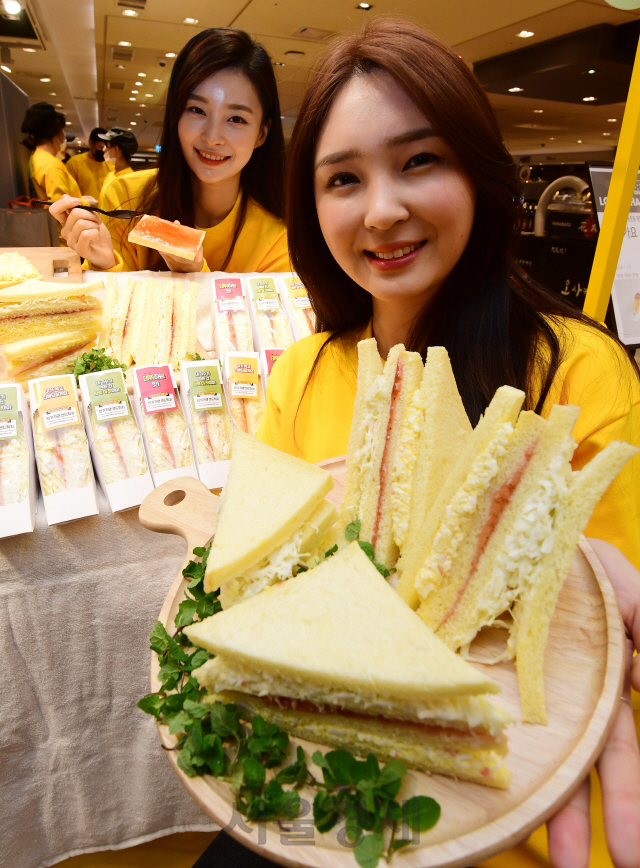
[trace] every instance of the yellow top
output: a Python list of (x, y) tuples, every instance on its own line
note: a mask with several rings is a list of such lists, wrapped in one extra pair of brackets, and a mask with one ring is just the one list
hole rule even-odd
[[(260, 439), (284, 451), (313, 462), (346, 454), (356, 390), (357, 370), (356, 341), (337, 341), (329, 345), (302, 398), (304, 387), (319, 349), (327, 337), (325, 333), (304, 338), (292, 345), (276, 363), (268, 382), (266, 409), (257, 435)], [(579, 469), (610, 442), (617, 439), (640, 445), (640, 386), (621, 350), (601, 333), (576, 323), (568, 323), (571, 330), (565, 357), (552, 386), (542, 414), (547, 415), (553, 403), (575, 404), (582, 408), (574, 433), (578, 445), (572, 461), (573, 469)], [(586, 535), (607, 540), (616, 546), (640, 569), (640, 454), (629, 461), (597, 506), (585, 531)], [(542, 826), (532, 834), (527, 842), (478, 864), (479, 868), (549, 868), (546, 829)], [(603, 828), (601, 796), (596, 774), (592, 772), (592, 800), (591, 813), (592, 835), (590, 868), (612, 868)], [(632, 692), (637, 728), (640, 737), (640, 696)], [(370, 324), (357, 339), (372, 337)]]
[(66, 164), (68, 171), (77, 183), (83, 196), (90, 196), (98, 200), (105, 180), (114, 171), (106, 161), (99, 162), (91, 158), (88, 151), (71, 157)]
[(30, 156), (29, 165), (30, 176), (38, 199), (56, 201), (65, 194), (80, 198), (81, 193), (77, 183), (69, 173), (64, 163), (56, 157), (41, 148), (37, 148)]
[(99, 207), (105, 210), (112, 210), (105, 207), (105, 193), (108, 188), (113, 182), (115, 180), (127, 174), (132, 174), (134, 170), (129, 165), (126, 168), (119, 171), (110, 172), (104, 180), (98, 201), (99, 203)]
[[(250, 199), (247, 209), (245, 221), (236, 243), (232, 257), (226, 267), (227, 272), (275, 272), (291, 270), (289, 259), (285, 224)], [(134, 223), (125, 220), (104, 218), (112, 237), (117, 263), (110, 271), (136, 271), (146, 269), (150, 254), (150, 249), (128, 242), (127, 237)], [(113, 181), (105, 191), (103, 199), (104, 210), (125, 209), (137, 210), (145, 187), (158, 170), (153, 169), (135, 172)], [(233, 208), (220, 224), (205, 230), (204, 247), (204, 272), (220, 270), (226, 256), (233, 234), (240, 201), (239, 196)]]

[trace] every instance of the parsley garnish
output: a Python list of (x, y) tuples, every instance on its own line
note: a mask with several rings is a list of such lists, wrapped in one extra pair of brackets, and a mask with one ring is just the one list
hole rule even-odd
[(80, 357), (75, 360), (73, 371), (77, 381), (79, 375), (118, 368), (122, 368), (123, 372), (128, 367), (117, 360), (106, 355), (104, 348), (95, 348), (87, 353), (83, 353)]
[[(159, 657), (161, 690), (140, 699), (138, 707), (169, 727), (169, 733), (177, 736), (178, 765), (189, 777), (210, 774), (230, 784), (237, 810), (251, 821), (292, 820), (300, 814), (301, 804), (298, 790), (305, 785), (317, 789), (313, 804), (314, 824), (320, 833), (326, 833), (344, 818), (346, 839), (355, 844), (354, 855), (360, 868), (375, 868), (382, 856), (389, 862), (394, 852), (413, 843), (411, 839), (396, 839), (398, 826), (404, 822), (412, 831), (426, 831), (438, 821), (440, 814), (439, 804), (429, 797), (416, 796), (401, 804), (396, 799), (407, 768), (400, 760), (392, 760), (381, 768), (373, 753), (362, 762), (346, 751), (314, 752), (312, 760), (322, 770), (323, 782), (316, 780), (309, 770), (304, 750), (298, 745), (294, 763), (284, 766), (290, 751), (289, 736), (256, 714), (250, 721), (236, 705), (209, 701), (192, 673), (214, 655), (201, 648), (193, 649), (182, 630), (197, 619), (205, 619), (221, 610), (217, 591), (204, 593), (204, 578), (210, 547), (193, 549), (197, 560), (190, 561), (182, 573), (189, 582), (175, 619), (176, 632), (171, 637), (161, 622), (156, 621), (150, 636), (150, 645)], [(338, 550), (336, 546), (325, 554), (327, 558)]]

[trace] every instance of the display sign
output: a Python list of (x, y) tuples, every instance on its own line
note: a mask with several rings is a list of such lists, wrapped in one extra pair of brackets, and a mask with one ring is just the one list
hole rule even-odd
[(0, 389), (0, 440), (8, 439), (12, 439), (18, 436), (19, 410), (18, 403), (17, 386), (2, 386)]
[(186, 368), (189, 391), (189, 396), (192, 412), (223, 408), (223, 401), (220, 369), (218, 360), (215, 360)]
[(75, 382), (71, 374), (58, 377), (52, 376), (35, 380), (34, 383), (37, 407), (40, 411), (42, 422), (46, 430), (53, 430), (72, 425), (80, 424), (79, 408), (77, 404)]
[[(640, 345), (640, 174), (636, 181), (612, 290), (612, 301), (619, 338), (625, 345)], [(610, 184), (613, 166), (590, 165), (589, 169), (596, 213), (599, 227), (601, 227)]]
[(87, 375), (86, 381), (92, 407), (97, 421), (109, 421), (114, 419), (127, 417), (130, 413), (127, 392), (122, 370), (116, 369)]
[(236, 355), (232, 356), (228, 356), (229, 370), (229, 377), (228, 375), (231, 396), (252, 399), (258, 399), (258, 360), (257, 355), (249, 357)]
[(237, 278), (214, 279), (215, 288), (215, 292), (218, 308), (221, 313), (226, 311), (245, 310), (245, 305), (241, 281)]
[(143, 405), (145, 415), (177, 409), (177, 404), (171, 374), (168, 365), (159, 365), (136, 368), (135, 372)]
[(279, 295), (273, 278), (264, 276), (257, 278), (250, 278), (249, 282), (250, 284), (254, 301), (258, 310), (268, 311), (280, 309)]

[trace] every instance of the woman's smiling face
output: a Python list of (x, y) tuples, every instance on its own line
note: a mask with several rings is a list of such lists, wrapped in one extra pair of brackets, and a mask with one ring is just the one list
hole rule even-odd
[(178, 133), (184, 156), (190, 168), (202, 183), (211, 184), (237, 176), (248, 162), (255, 148), (264, 142), (268, 128), (263, 122), (262, 109), (256, 90), (248, 78), (241, 72), (231, 69), (223, 69), (201, 82), (191, 93), (178, 124)]
[(318, 143), (315, 160), (315, 198), (321, 230), (333, 257), (350, 277), (380, 301), (401, 301), (411, 308), (420, 308), (433, 297), (462, 255), (470, 236), (474, 217), (475, 195), (471, 182), (461, 170), (453, 152), (412, 101), (387, 73), (380, 71), (353, 77), (339, 93), (330, 111)]

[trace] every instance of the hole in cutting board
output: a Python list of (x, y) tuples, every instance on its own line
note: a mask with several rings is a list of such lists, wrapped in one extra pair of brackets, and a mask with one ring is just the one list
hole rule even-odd
[(163, 502), (167, 506), (173, 506), (178, 504), (183, 501), (186, 495), (186, 492), (182, 490), (177, 490), (172, 492), (171, 492), (165, 497)]
[(53, 268), (53, 272), (55, 276), (68, 276), (69, 270), (69, 264), (68, 260), (53, 260), (52, 264)]

